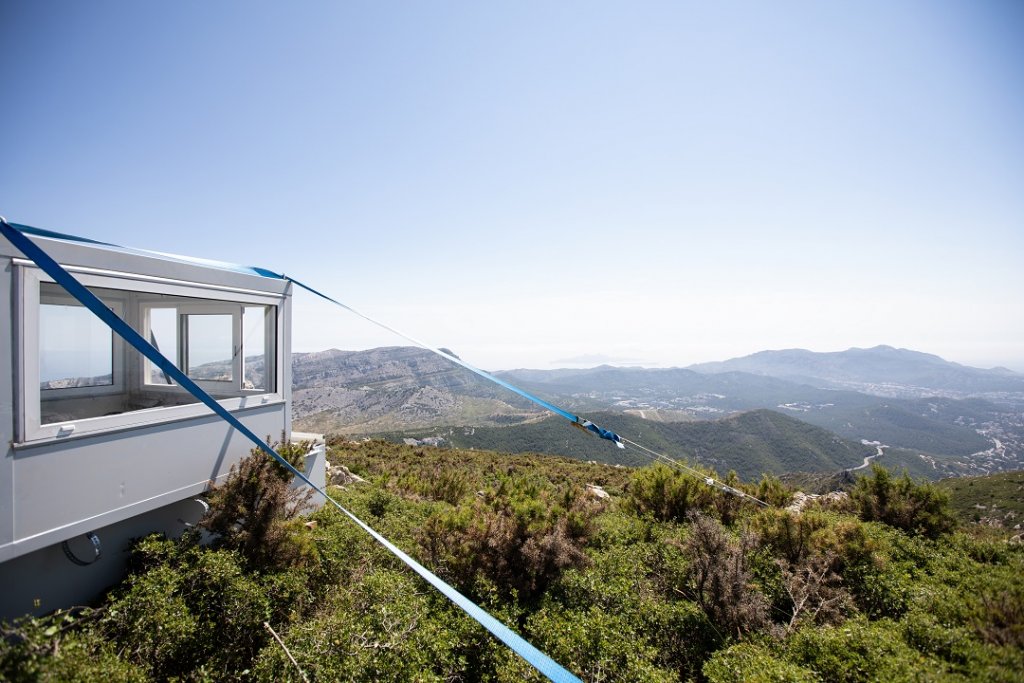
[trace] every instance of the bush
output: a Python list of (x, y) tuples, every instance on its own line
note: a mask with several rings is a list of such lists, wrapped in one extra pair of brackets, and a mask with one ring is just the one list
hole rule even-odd
[(752, 585), (752, 574), (747, 557), (754, 551), (755, 540), (752, 535), (744, 533), (737, 542), (732, 540), (718, 522), (698, 513), (690, 513), (691, 524), (686, 546), (691, 557), (689, 584), (694, 598), (724, 636), (739, 636), (759, 629), (767, 624), (768, 602), (763, 593)]
[(717, 652), (703, 667), (703, 673), (709, 683), (816, 683), (819, 679), (811, 670), (785, 661), (763, 646), (751, 643), (742, 643)]
[(145, 669), (135, 665), (118, 655), (116, 645), (107, 641), (103, 634), (92, 626), (101, 612), (97, 610), (81, 609), (72, 612), (59, 611), (44, 618), (27, 617), (0, 627), (0, 680), (16, 683), (27, 683), (39, 681), (70, 683), (89, 683), (102, 680), (106, 683), (141, 683), (148, 680)]
[(791, 488), (787, 486), (777, 477), (771, 474), (765, 473), (760, 481), (754, 494), (758, 499), (772, 506), (781, 507), (787, 505), (792, 498), (793, 492)]
[(948, 509), (949, 495), (929, 483), (914, 483), (906, 473), (896, 479), (883, 467), (872, 464), (872, 475), (859, 478), (851, 492), (851, 497), (863, 521), (879, 521), (912, 534), (934, 539), (950, 531), (954, 525), (954, 520)]
[(201, 643), (198, 638), (200, 626), (181, 590), (182, 574), (173, 567), (161, 566), (142, 574), (130, 577), (108, 609), (104, 619), (104, 625), (118, 643), (127, 658), (148, 668), (153, 676), (159, 679), (183, 674), (193, 669), (203, 658), (200, 653)]
[[(315, 550), (304, 530), (294, 519), (304, 508), (313, 494), (311, 489), (291, 488), (292, 473), (259, 449), (253, 449), (249, 455), (233, 466), (227, 479), (223, 484), (212, 489), (209, 495), (210, 509), (200, 522), (200, 526), (216, 536), (214, 546), (238, 551), (253, 569), (289, 567), (311, 562)], [(299, 444), (283, 443), (274, 449), (301, 472), (310, 444), (304, 442)]]
[(656, 541), (625, 547), (618, 547), (591, 553), (592, 563), (587, 568), (567, 570), (546, 594), (545, 604), (552, 609), (563, 609), (582, 613), (592, 609), (619, 616), (637, 640), (654, 648), (657, 654), (653, 661), (659, 668), (677, 671), (680, 680), (689, 680), (699, 675), (701, 665), (720, 643), (721, 639), (705, 613), (695, 602), (681, 598), (673, 576), (685, 572), (683, 554), (678, 546)]
[[(549, 604), (528, 618), (526, 636), (532, 643), (566, 668), (588, 681), (633, 681), (639, 683), (668, 683), (678, 680), (673, 671), (658, 666), (656, 649), (647, 642), (644, 634), (623, 615), (607, 612), (597, 607), (565, 610)], [(504, 683), (546, 680), (517, 656), (507, 650), (500, 660), (495, 680)]]
[(420, 543), (432, 565), (453, 578), (465, 590), (471, 590), (478, 574), (484, 575), (496, 585), (530, 599), (542, 592), (567, 568), (584, 566), (587, 561), (582, 549), (594, 529), (591, 518), (602, 506), (580, 490), (567, 490), (560, 495), (552, 489), (539, 487), (528, 479), (506, 477), (483, 497), (454, 509), (437, 512), (428, 518), (420, 534)]
[(870, 623), (863, 619), (846, 621), (842, 626), (821, 628), (808, 626), (801, 629), (790, 639), (787, 650), (787, 658), (817, 673), (822, 680), (832, 683), (863, 683), (882, 681), (897, 683), (940, 678), (945, 672), (945, 667), (935, 659), (928, 658), (905, 643), (900, 637), (900, 630), (894, 622), (885, 620)]
[(469, 477), (466, 473), (449, 467), (437, 466), (425, 473), (409, 473), (399, 478), (396, 483), (396, 487), (400, 490), (413, 493), (428, 500), (446, 502), (452, 505), (456, 505), (469, 493), (470, 487)]
[(638, 470), (630, 482), (627, 503), (630, 509), (640, 515), (649, 515), (660, 521), (684, 521), (691, 510), (709, 511), (714, 508), (715, 490), (693, 476), (657, 463), (656, 465)]
[(147, 668), (159, 679), (183, 675), (202, 667), (221, 680), (230, 680), (243, 670), (265, 643), (267, 636), (262, 624), (271, 616), (272, 606), (265, 589), (255, 577), (246, 574), (236, 554), (151, 538), (141, 545), (151, 562), (157, 546), (165, 546), (163, 563), (130, 576), (119, 590), (112, 594), (102, 622), (104, 630), (118, 642), (129, 660)]
[[(360, 682), (393, 681), (455, 681), (466, 665), (459, 655), (459, 645), (472, 627), (469, 622), (424, 591), (419, 581), (403, 572), (382, 569), (370, 573), (348, 589), (334, 592), (316, 618), (295, 625), (283, 634), (285, 644), (303, 672), (313, 681)], [(257, 681), (297, 681), (302, 680), (295, 666), (277, 642), (268, 642), (259, 657), (253, 670)]]
[(820, 512), (809, 511), (802, 513), (793, 513), (789, 511), (772, 508), (768, 508), (759, 512), (753, 519), (753, 527), (759, 535), (763, 545), (793, 565), (798, 564), (807, 558), (815, 544), (811, 541), (817, 532), (829, 526), (829, 520)]

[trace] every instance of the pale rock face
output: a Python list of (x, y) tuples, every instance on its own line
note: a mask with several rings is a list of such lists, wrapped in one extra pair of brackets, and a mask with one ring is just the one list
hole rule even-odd
[(364, 479), (353, 473), (344, 465), (332, 465), (328, 468), (327, 475), (327, 481), (330, 485), (343, 486), (359, 483), (365, 483)]
[(828, 504), (833, 504), (843, 502), (849, 499), (849, 495), (845, 492), (841, 491), (834, 491), (824, 495), (814, 494), (807, 494), (798, 490), (793, 496), (791, 503), (784, 510), (796, 514), (801, 513), (806, 506), (811, 502), (819, 499)]

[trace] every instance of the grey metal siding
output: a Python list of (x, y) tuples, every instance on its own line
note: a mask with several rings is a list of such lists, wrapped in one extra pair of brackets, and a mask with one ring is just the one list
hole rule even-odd
[[(224, 478), (233, 464), (250, 451), (252, 443), (214, 415), (89, 437), (70, 442), (56, 442), (17, 449), (10, 455), (13, 486), (13, 543), (0, 547), (0, 561), (157, 508), (204, 491), (210, 481)], [(284, 402), (238, 411), (237, 416), (256, 433), (277, 438), (286, 430)]]

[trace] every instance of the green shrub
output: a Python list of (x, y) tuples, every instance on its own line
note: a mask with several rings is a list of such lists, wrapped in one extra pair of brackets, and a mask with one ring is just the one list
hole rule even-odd
[[(525, 636), (536, 646), (562, 665), (588, 681), (633, 681), (639, 683), (667, 683), (678, 680), (673, 671), (657, 666), (658, 652), (629, 619), (620, 614), (610, 613), (597, 607), (567, 610), (548, 604), (528, 618)], [(495, 679), (502, 683), (546, 680), (517, 656), (507, 650), (500, 660)]]
[[(253, 449), (249, 455), (233, 466), (227, 479), (222, 485), (214, 487), (209, 494), (210, 508), (199, 525), (215, 536), (214, 546), (238, 551), (253, 569), (295, 566), (312, 562), (315, 549), (307, 540), (301, 525), (293, 520), (308, 503), (314, 491), (290, 487), (293, 475), (280, 464), (259, 449)], [(301, 471), (310, 444), (304, 442), (298, 444), (284, 443), (276, 445), (276, 451)]]
[(395, 484), (398, 489), (432, 501), (442, 501), (455, 506), (469, 493), (470, 487), (469, 477), (466, 472), (451, 468), (438, 465), (426, 472), (411, 472), (400, 477)]
[(546, 594), (545, 604), (554, 609), (582, 612), (592, 609), (619, 616), (636, 636), (654, 648), (657, 654), (653, 662), (662, 669), (677, 671), (681, 680), (687, 680), (699, 674), (701, 665), (722, 640), (705, 613), (696, 603), (682, 598), (675, 586), (685, 583), (679, 577), (686, 573), (684, 556), (680, 546), (656, 541), (608, 548), (591, 554), (591, 564), (584, 568), (567, 570)]
[(912, 534), (935, 538), (950, 531), (954, 525), (954, 520), (948, 509), (949, 495), (929, 483), (916, 483), (905, 473), (896, 479), (883, 467), (872, 464), (872, 474), (858, 479), (850, 495), (863, 521), (879, 521)]
[(980, 665), (985, 664), (990, 657), (990, 653), (983, 644), (976, 639), (969, 629), (944, 625), (933, 615), (922, 611), (916, 611), (909, 614), (900, 623), (903, 639), (912, 647), (921, 652), (941, 658), (956, 673), (969, 674)]
[[(137, 545), (145, 560), (135, 559), (135, 565), (150, 563), (157, 557), (163, 557), (162, 563), (129, 576), (123, 585), (110, 596), (102, 622), (104, 630), (120, 643), (127, 659), (149, 669), (156, 679), (182, 675), (202, 668), (220, 680), (232, 680), (262, 648), (268, 636), (262, 625), (274, 612), (266, 589), (255, 576), (246, 573), (240, 557), (235, 553), (150, 537)], [(278, 611), (291, 612), (279, 604)]]
[(397, 500), (383, 488), (375, 488), (369, 495), (366, 501), (367, 509), (372, 516), (379, 519), (384, 517), (391, 509), (395, 507)]
[(567, 490), (561, 493), (549, 487), (540, 487), (529, 478), (505, 477), (482, 497), (456, 508), (438, 511), (429, 517), (420, 533), (420, 543), (430, 564), (452, 578), (465, 590), (471, 590), (478, 574), (482, 574), (499, 586), (530, 599), (544, 591), (565, 569), (586, 565), (583, 547), (594, 530), (592, 517), (601, 508), (600, 504), (580, 490)]
[(862, 619), (852, 619), (837, 627), (803, 627), (790, 639), (786, 652), (787, 659), (816, 672), (821, 679), (830, 683), (865, 683), (879, 681), (896, 683), (941, 678), (946, 668), (938, 661), (927, 657), (909, 646), (900, 636), (900, 630), (895, 622), (885, 619), (870, 623)]
[(913, 575), (903, 566), (889, 563), (881, 567), (861, 565), (849, 569), (843, 573), (843, 577), (851, 589), (858, 608), (872, 618), (887, 618), (898, 619), (906, 613), (910, 606), (913, 595), (914, 582)]
[(759, 536), (762, 544), (791, 564), (796, 565), (803, 561), (809, 555), (816, 544), (812, 542), (817, 532), (830, 526), (830, 520), (822, 512), (810, 511), (798, 513), (772, 508), (768, 508), (759, 512), (752, 520), (753, 528)]
[[(459, 647), (473, 627), (446, 605), (425, 592), (419, 580), (404, 573), (381, 569), (368, 574), (348, 589), (333, 593), (315, 618), (294, 625), (282, 634), (285, 644), (303, 672), (313, 681), (363, 682), (392, 681), (453, 681), (467, 666), (459, 654)], [(301, 681), (301, 676), (280, 645), (273, 640), (261, 652), (253, 669), (257, 681)]]
[(631, 510), (640, 515), (651, 515), (655, 520), (682, 522), (691, 510), (710, 511), (714, 508), (716, 491), (693, 476), (668, 467), (661, 463), (638, 470), (630, 481), (627, 504)]
[(40, 618), (28, 617), (0, 627), (0, 680), (16, 683), (44, 682), (51, 683), (91, 683), (98, 680), (107, 683), (140, 683), (148, 680), (145, 669), (135, 665), (118, 655), (116, 644), (107, 641), (102, 632), (94, 627), (95, 619), (102, 613), (97, 610), (76, 610), (72, 612), (59, 611), (49, 616)]
[(792, 498), (793, 492), (791, 488), (787, 486), (777, 477), (769, 473), (765, 473), (753, 493), (757, 498), (771, 506), (782, 507), (788, 504)]
[(648, 599), (638, 605), (639, 633), (647, 636), (648, 640), (658, 653), (654, 662), (663, 668), (676, 671), (679, 679), (689, 681), (698, 677), (704, 664), (722, 642), (719, 633), (709, 621), (708, 616), (696, 603), (686, 600)]
[(148, 668), (154, 678), (163, 679), (188, 673), (204, 658), (201, 651), (205, 645), (199, 639), (201, 625), (191, 610), (182, 590), (182, 574), (173, 566), (159, 566), (139, 575), (129, 577), (108, 608), (104, 618), (104, 625), (129, 660)]
[(817, 683), (819, 680), (812, 670), (785, 661), (776, 654), (762, 646), (751, 643), (741, 643), (719, 651), (703, 666), (703, 673), (709, 683)]

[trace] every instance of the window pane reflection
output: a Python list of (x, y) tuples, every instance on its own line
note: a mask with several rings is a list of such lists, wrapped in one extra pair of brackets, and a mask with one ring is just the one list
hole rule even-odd
[(242, 326), (243, 330), (243, 367), (242, 388), (248, 390), (268, 390), (267, 336), (269, 316), (272, 308), (265, 306), (246, 306), (243, 310)]
[[(149, 310), (149, 340), (156, 348), (163, 355), (172, 362), (177, 363), (178, 351), (177, 318), (177, 311), (173, 308), (154, 308)], [(158, 367), (147, 361), (146, 366), (148, 373), (146, 381), (152, 384), (172, 384), (171, 379)]]
[(113, 338), (111, 329), (90, 311), (79, 305), (42, 303), (39, 312), (39, 334), (40, 390), (50, 390), (96, 386), (109, 386), (113, 384)]
[(196, 380), (230, 381), (234, 379), (233, 368), (234, 347), (233, 340), (233, 316), (225, 314), (190, 314), (186, 316), (187, 336), (188, 376)]

